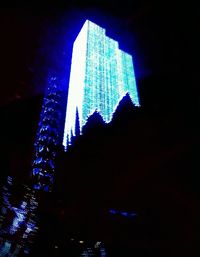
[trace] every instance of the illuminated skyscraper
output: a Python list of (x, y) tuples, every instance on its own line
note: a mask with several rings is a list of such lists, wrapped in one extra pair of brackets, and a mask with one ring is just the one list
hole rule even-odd
[(112, 120), (112, 116), (121, 100), (128, 92), (135, 106), (139, 106), (139, 101), (133, 64), (133, 60), (131, 55), (119, 49), (119, 45), (118, 42), (106, 36), (106, 32), (105, 29), (88, 20), (86, 20), (74, 43), (73, 48), (71, 68), (66, 114), (63, 144), (66, 150), (69, 144), (71, 144), (71, 137), (76, 135), (75, 128), (77, 114), (77, 110), (80, 124), (80, 134), (82, 131), (82, 127), (86, 124), (88, 117), (97, 111), (101, 114), (104, 121), (108, 123)]
[(61, 97), (62, 93), (60, 89), (60, 82), (55, 76), (51, 76), (48, 80), (47, 89), (43, 102), (40, 118), (40, 121), (38, 125), (38, 129), (34, 145), (34, 153), (32, 167), (32, 175), (34, 182), (34, 189), (42, 189), (45, 191), (51, 191), (54, 182), (55, 168), (55, 164), (58, 150), (60, 145), (62, 145), (62, 127), (61, 123), (62, 118), (61, 111)]
[[(62, 89), (61, 82), (56, 76), (50, 76), (48, 80), (47, 90), (43, 102), (38, 130), (36, 135), (33, 160), (31, 173), (34, 181), (34, 188), (46, 191), (51, 191), (54, 183), (55, 170), (55, 166), (58, 150), (62, 144), (66, 150), (71, 141), (72, 137), (81, 132), (89, 117), (96, 111), (100, 114), (105, 122), (109, 123), (121, 99), (128, 93), (135, 106), (139, 106), (139, 101), (133, 64), (132, 56), (129, 54), (119, 49), (118, 42), (108, 37), (104, 29), (90, 21), (86, 20), (74, 43), (73, 48), (70, 78), (66, 114), (63, 115), (62, 108), (63, 104), (61, 100), (66, 97)], [(78, 128), (77, 127), (77, 121), (79, 121)], [(63, 134), (63, 126), (64, 128), (64, 137)], [(65, 125), (63, 124), (65, 118)]]

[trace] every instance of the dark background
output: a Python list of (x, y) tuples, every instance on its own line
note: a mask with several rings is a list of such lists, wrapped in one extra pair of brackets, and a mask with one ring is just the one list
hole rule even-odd
[[(34, 140), (48, 72), (52, 70), (59, 70), (60, 74), (69, 72), (72, 44), (86, 17), (105, 27), (108, 34), (119, 41), (122, 49), (129, 52), (133, 55), (139, 94), (141, 101), (141, 110), (130, 114), (123, 120), (125, 113), (118, 114), (122, 122), (105, 132), (108, 137), (98, 134), (104, 143), (100, 144), (93, 129), (86, 145), (77, 144), (77, 148), (71, 153), (71, 157), (65, 156), (65, 168), (61, 168), (57, 180), (61, 185), (54, 200), (47, 202), (52, 206), (43, 210), (46, 214), (51, 212), (54, 218), (61, 210), (73, 225), (79, 220), (83, 229), (90, 224), (90, 236), (96, 233), (91, 228), (95, 223), (92, 213), (97, 213), (100, 207), (102, 213), (109, 208), (128, 209), (138, 211), (140, 219), (132, 226), (136, 236), (124, 237), (127, 241), (131, 239), (137, 249), (143, 249), (144, 254), (158, 253), (162, 256), (187, 256), (191, 256), (196, 251), (195, 246), (198, 242), (199, 214), (199, 160), (199, 83), (197, 75), (198, 30), (198, 7), (193, 3), (181, 3), (166, 1), (159, 3), (151, 1), (110, 1), (82, 2), (74, 1), (46, 2), (40, 3), (36, 1), (27, 3), (20, 2), (5, 5), (0, 9), (1, 52), (0, 56), (1, 78), (0, 110), (1, 120), (0, 140), (1, 152), (1, 180), (9, 173), (19, 180), (26, 179), (30, 169)], [(108, 235), (109, 240), (120, 233), (122, 226), (110, 225), (105, 215), (101, 214), (103, 229), (108, 225), (107, 231), (94, 226), (101, 235)], [(58, 196), (63, 203), (60, 207), (55, 207)], [(114, 237), (114, 246), (123, 236), (123, 232), (120, 238)], [(92, 154), (96, 152), (102, 157), (100, 166), (98, 156)], [(78, 232), (77, 225), (69, 228)], [(124, 233), (132, 233), (128, 230), (124, 228)], [(77, 173), (81, 180), (77, 180)], [(105, 190), (101, 195), (103, 186)]]
[[(90, 18), (100, 25), (104, 26), (109, 34), (120, 41), (120, 46), (125, 50), (129, 51), (134, 57), (135, 66), (138, 79), (148, 76), (162, 76), (163, 78), (175, 76), (186, 79), (193, 85), (197, 76), (198, 28), (198, 7), (194, 4), (188, 4), (166, 1), (159, 3), (151, 1), (126, 1), (122, 2), (106, 1), (73, 1), (41, 2), (35, 1), (27, 3), (19, 1), (16, 5), (12, 2), (6, 5), (1, 7), (0, 15), (1, 21), (1, 79), (2, 83), (1, 90), (1, 104), (10, 102), (14, 100), (32, 95), (35, 92), (43, 92), (42, 83), (36, 82), (36, 78), (46, 76), (40, 74), (51, 65), (55, 67), (56, 58), (62, 50), (67, 52), (66, 55), (70, 57), (71, 51), (70, 47), (81, 26), (86, 18)], [(180, 91), (186, 91), (194, 97), (197, 84), (194, 88), (184, 87)]]

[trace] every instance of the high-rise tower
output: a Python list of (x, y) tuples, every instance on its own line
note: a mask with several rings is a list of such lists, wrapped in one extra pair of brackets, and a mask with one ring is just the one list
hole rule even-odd
[(38, 129), (34, 145), (34, 153), (32, 167), (32, 174), (34, 182), (34, 189), (41, 189), (45, 191), (51, 191), (54, 182), (55, 170), (55, 164), (58, 151), (61, 144), (62, 146), (62, 135), (63, 137), (61, 110), (61, 98), (62, 93), (60, 89), (60, 82), (55, 76), (51, 76), (48, 80), (47, 90), (44, 98), (40, 117), (40, 121), (38, 125)]
[[(129, 54), (119, 49), (118, 42), (106, 36), (105, 29), (88, 20), (86, 20), (74, 43), (73, 48), (68, 95), (66, 114), (62, 112), (63, 101), (61, 99), (66, 98), (61, 85), (61, 81), (55, 76), (50, 76), (42, 107), (39, 125), (34, 146), (34, 153), (32, 167), (32, 175), (34, 182), (34, 188), (46, 191), (51, 191), (54, 183), (56, 158), (58, 151), (62, 145), (66, 148), (71, 142), (72, 137), (78, 133), (82, 133), (82, 128), (86, 123), (89, 116), (98, 111), (107, 124), (112, 120), (112, 116), (121, 99), (128, 93), (134, 104), (139, 107), (139, 101), (133, 64), (132, 56)], [(80, 123), (77, 130), (77, 121)], [(64, 137), (63, 134), (63, 126), (64, 128)], [(65, 118), (65, 125), (63, 124)]]
[(105, 29), (88, 20), (86, 20), (74, 43), (73, 48), (71, 68), (66, 114), (64, 135), (63, 139), (63, 143), (65, 150), (71, 142), (71, 137), (76, 134), (75, 129), (77, 110), (80, 124), (80, 134), (82, 131), (82, 127), (86, 124), (88, 117), (96, 111), (98, 111), (102, 116), (105, 122), (108, 123), (112, 120), (112, 116), (120, 100), (128, 93), (136, 106), (139, 106), (139, 101), (133, 64), (133, 60), (131, 55), (119, 49), (118, 42), (106, 36)]

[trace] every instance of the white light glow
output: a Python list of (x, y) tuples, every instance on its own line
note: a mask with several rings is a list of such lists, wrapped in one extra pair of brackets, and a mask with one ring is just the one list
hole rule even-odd
[(65, 149), (67, 149), (67, 145), (71, 143), (71, 138), (75, 134), (76, 110), (78, 110), (80, 126), (80, 134), (82, 131), (82, 127), (86, 124), (88, 117), (96, 111), (100, 113), (104, 121), (108, 124), (112, 119), (112, 117), (121, 99), (128, 93), (136, 106), (140, 106), (138, 96), (135, 76), (133, 64), (133, 60), (131, 55), (119, 49), (118, 42), (106, 36), (105, 30), (91, 21), (86, 20), (74, 43), (73, 48), (71, 68), (68, 97), (63, 143)]

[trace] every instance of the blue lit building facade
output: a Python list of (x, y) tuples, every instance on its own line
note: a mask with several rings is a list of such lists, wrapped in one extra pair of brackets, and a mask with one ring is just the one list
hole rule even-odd
[[(132, 56), (124, 51), (120, 50), (118, 42), (107, 36), (105, 29), (88, 20), (86, 20), (73, 44), (73, 48), (71, 64), (71, 68), (68, 91), (68, 99), (57, 76), (51, 76), (48, 81), (47, 89), (44, 99), (41, 112), (40, 120), (34, 146), (34, 154), (31, 173), (34, 181), (34, 189), (41, 189), (45, 191), (51, 191), (54, 183), (56, 161), (58, 150), (63, 147), (67, 151), (67, 146), (71, 144), (72, 139), (77, 133), (76, 127), (78, 118), (79, 133), (81, 134), (83, 126), (87, 123), (88, 118), (96, 111), (101, 115), (105, 123), (109, 123), (112, 119), (114, 113), (121, 99), (128, 93), (134, 105), (140, 106), (137, 88)], [(66, 111), (64, 109), (66, 104)]]
[(73, 50), (71, 68), (66, 115), (63, 143), (65, 150), (70, 143), (71, 145), (71, 138), (76, 135), (75, 128), (77, 110), (80, 124), (80, 134), (82, 131), (82, 127), (86, 124), (88, 117), (96, 111), (100, 113), (104, 121), (108, 123), (112, 120), (112, 116), (121, 100), (128, 92), (135, 106), (140, 106), (139, 101), (133, 64), (133, 60), (131, 55), (119, 49), (119, 45), (118, 42), (107, 36), (105, 29), (88, 20), (86, 20), (73, 45)]
[(53, 76), (48, 79), (47, 91), (44, 98), (38, 128), (34, 145), (34, 156), (32, 166), (32, 174), (34, 185), (34, 189), (41, 189), (45, 191), (51, 191), (54, 182), (56, 158), (59, 150), (59, 148), (62, 144), (62, 110), (61, 106), (62, 100), (61, 101), (62, 96), (61, 86), (58, 81), (57, 77)]

